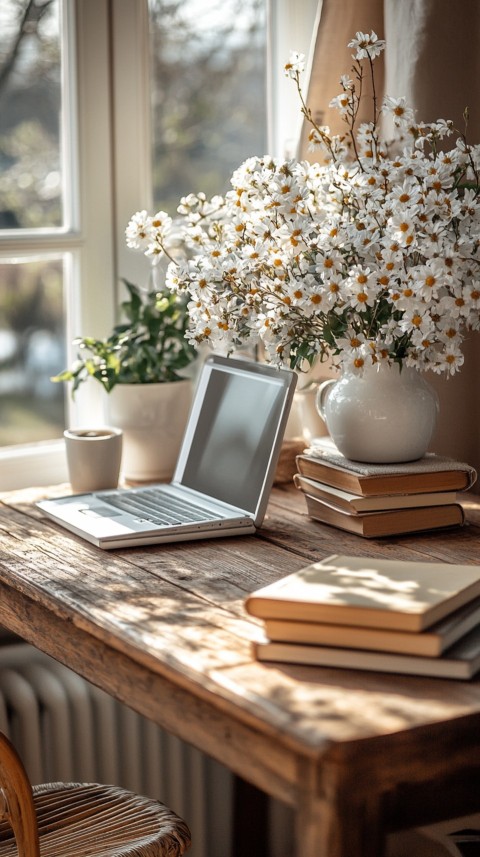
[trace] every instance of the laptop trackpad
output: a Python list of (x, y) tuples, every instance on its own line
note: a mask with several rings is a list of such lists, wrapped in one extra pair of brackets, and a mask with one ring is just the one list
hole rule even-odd
[(96, 518), (99, 517), (111, 517), (122, 516), (123, 512), (107, 506), (101, 505), (103, 506), (90, 507), (78, 510), (87, 516)]

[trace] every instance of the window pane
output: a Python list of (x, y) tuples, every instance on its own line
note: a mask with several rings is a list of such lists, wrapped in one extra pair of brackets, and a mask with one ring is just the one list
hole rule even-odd
[(63, 307), (63, 267), (61, 258), (52, 260), (16, 263), (0, 262), (0, 446), (38, 441), (61, 436), (64, 428), (64, 385), (51, 382), (50, 377), (65, 367)]
[(0, 229), (55, 227), (63, 225), (60, 143), (61, 78), (58, 0), (0, 0)]
[(226, 191), (232, 171), (248, 156), (265, 154), (266, 147), (266, 0), (150, 0), (150, 7), (153, 89), (153, 167), (155, 208), (175, 213), (180, 197), (189, 193), (203, 191), (209, 196)]

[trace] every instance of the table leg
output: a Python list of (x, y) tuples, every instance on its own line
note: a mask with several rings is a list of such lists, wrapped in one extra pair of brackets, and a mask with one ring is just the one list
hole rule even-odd
[(340, 790), (337, 784), (330, 784), (323, 779), (322, 788), (318, 788), (315, 771), (303, 771), (295, 822), (295, 857), (361, 857), (384, 857), (386, 844), (378, 799), (368, 794), (368, 787), (365, 794), (359, 794), (357, 789)]

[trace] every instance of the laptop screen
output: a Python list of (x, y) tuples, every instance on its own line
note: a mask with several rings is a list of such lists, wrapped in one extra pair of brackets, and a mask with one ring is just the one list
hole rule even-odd
[(197, 390), (194, 407), (180, 455), (176, 478), (181, 484), (214, 498), (255, 514), (263, 493), (272, 458), (282, 440), (290, 399), (290, 389), (293, 395), (292, 373), (257, 364), (245, 363), (223, 359), (222, 363), (212, 362), (211, 369), (202, 375), (203, 389)]

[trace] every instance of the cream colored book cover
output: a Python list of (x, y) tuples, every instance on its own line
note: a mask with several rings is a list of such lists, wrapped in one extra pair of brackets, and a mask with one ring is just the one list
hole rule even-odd
[(293, 664), (377, 671), (391, 673), (416, 675), (467, 680), (473, 677), (480, 669), (480, 625), (449, 649), (440, 657), (436, 658), (396, 654), (361, 650), (277, 642), (258, 643), (254, 644), (254, 653), (258, 660)]
[(250, 594), (246, 600), (246, 609), (250, 614), (264, 619), (274, 618), (393, 629), (417, 632), (422, 631), (480, 594), (480, 566), (429, 562), (403, 561), (376, 558), (333, 555), (320, 562), (308, 566)]

